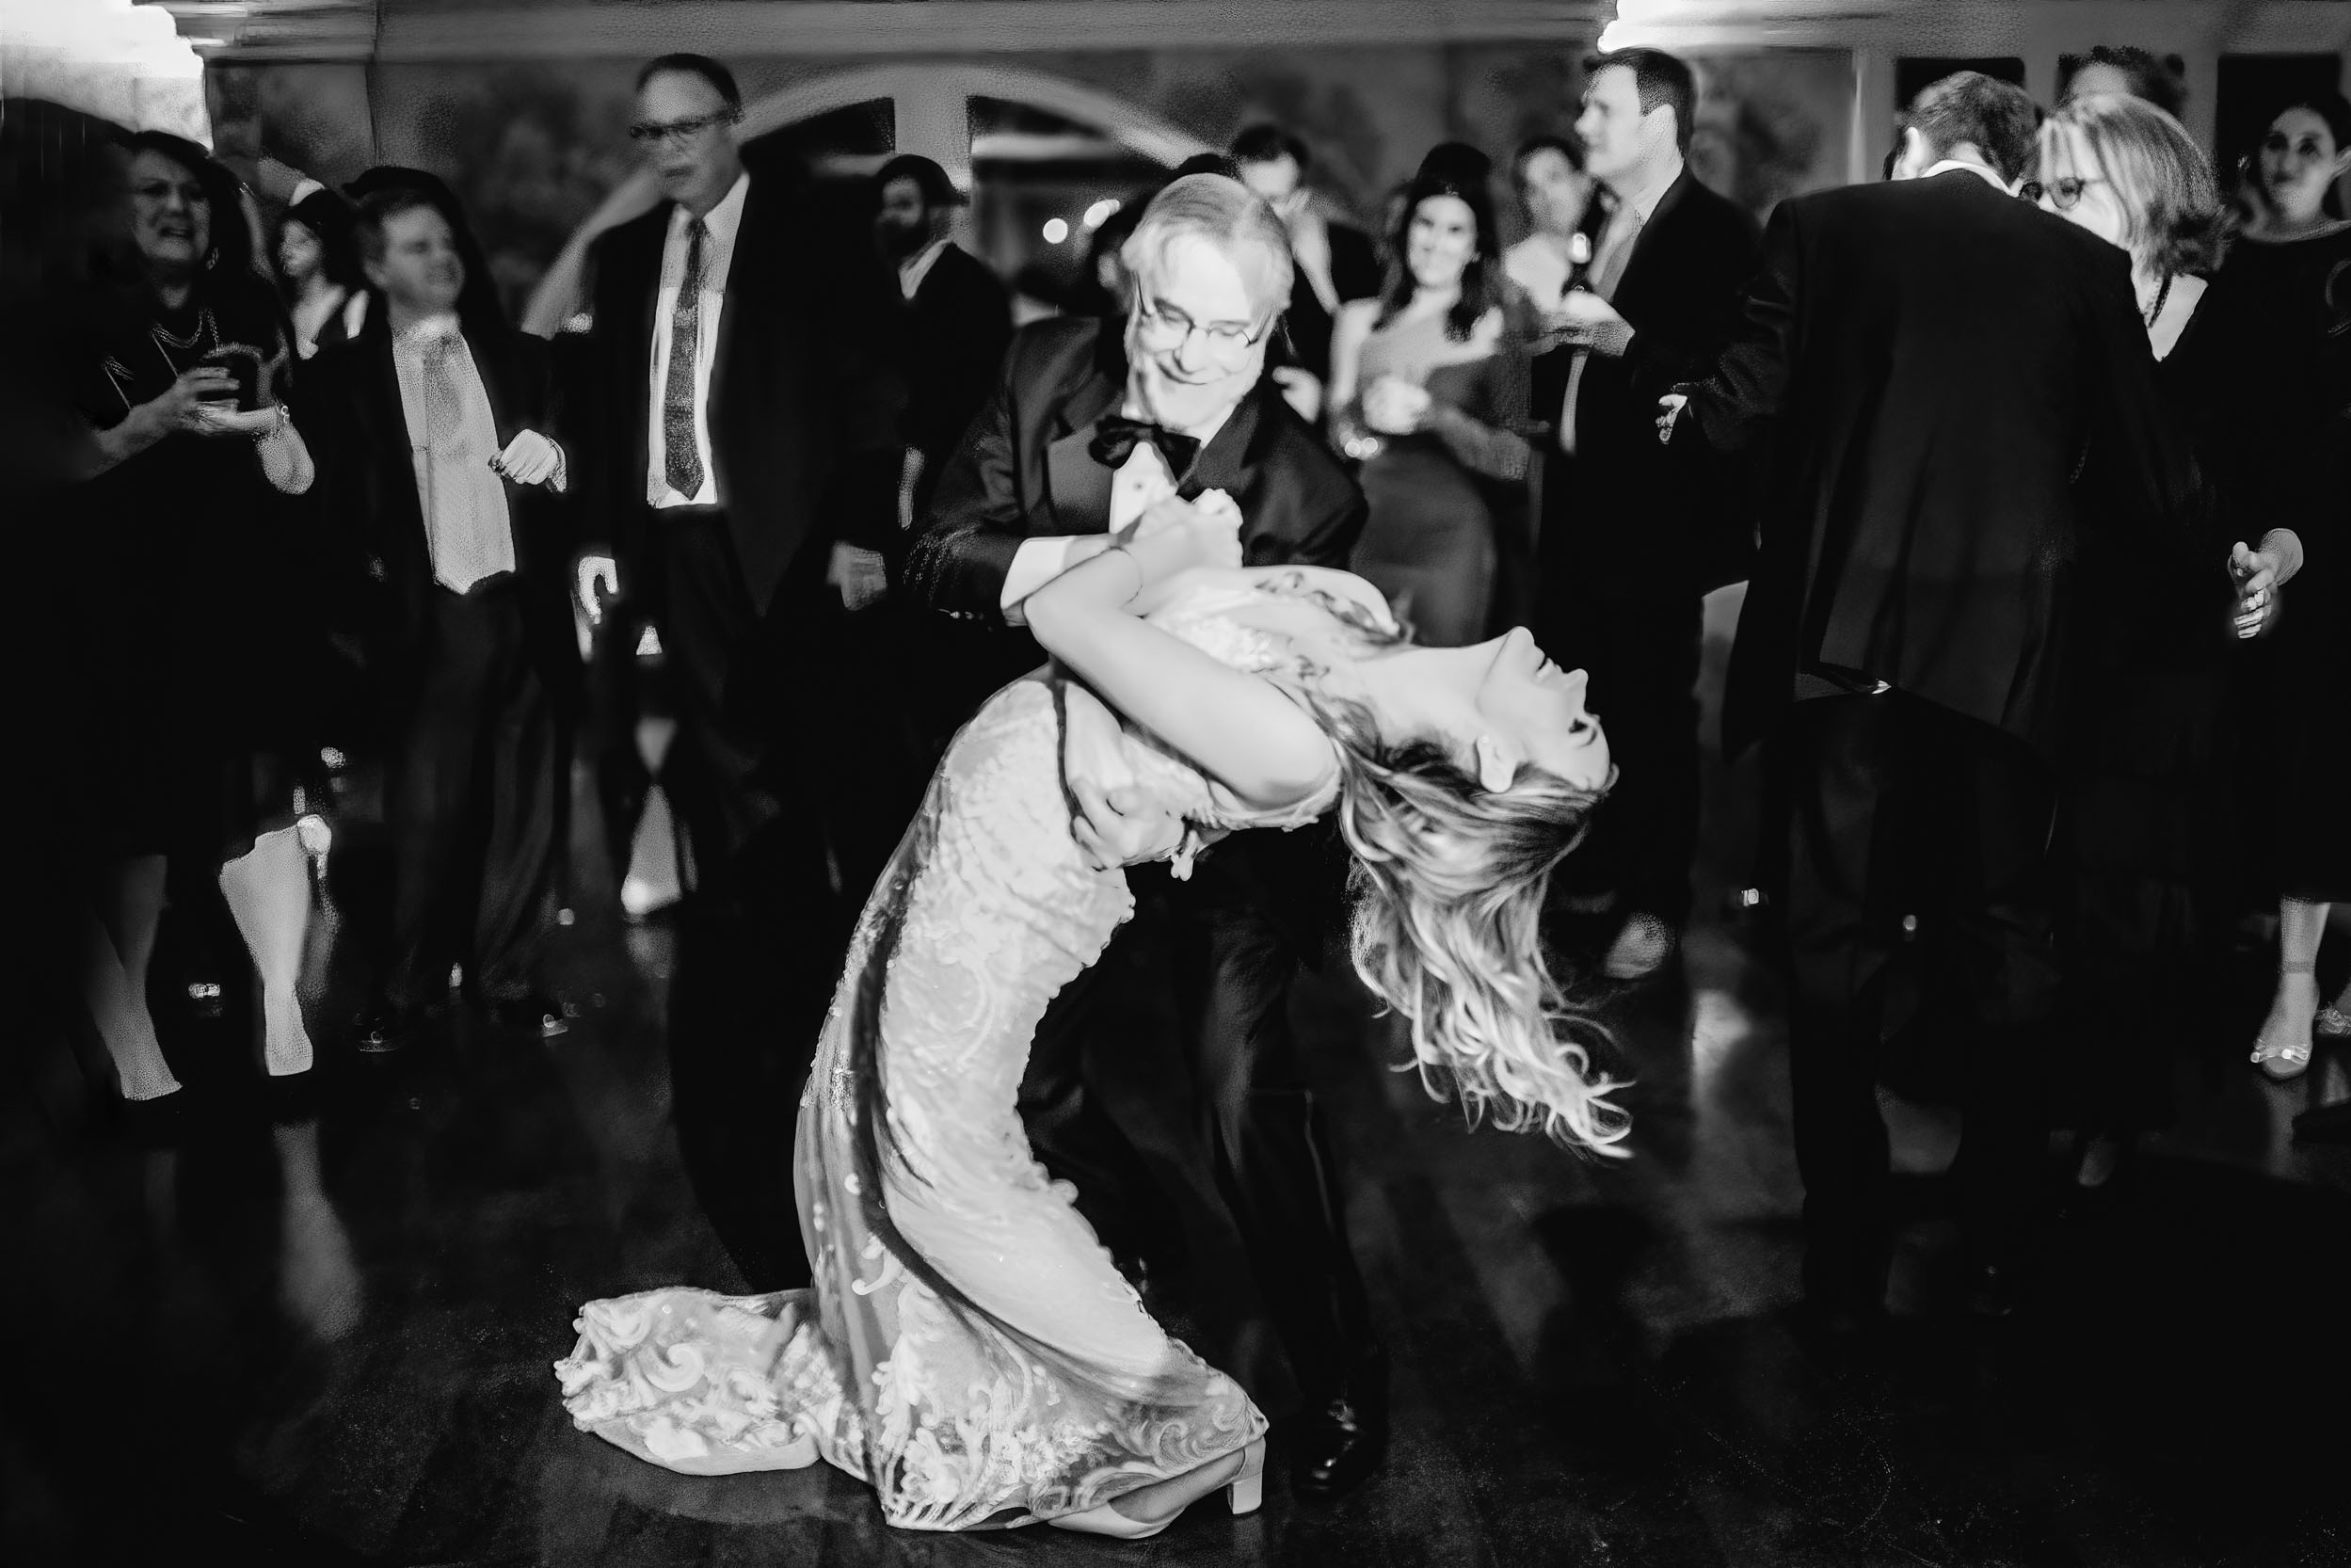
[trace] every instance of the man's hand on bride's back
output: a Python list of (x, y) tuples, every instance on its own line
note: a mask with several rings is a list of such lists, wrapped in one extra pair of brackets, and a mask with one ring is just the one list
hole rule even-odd
[(1064, 686), (1063, 777), (1074, 806), (1072, 838), (1096, 869), (1104, 871), (1167, 857), (1180, 845), (1184, 823), (1142, 783), (1131, 765), (1120, 719), (1092, 692), (1071, 680)]

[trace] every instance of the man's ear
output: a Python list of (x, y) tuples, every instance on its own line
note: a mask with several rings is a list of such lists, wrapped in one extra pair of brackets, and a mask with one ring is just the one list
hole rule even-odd
[(1515, 746), (1491, 734), (1478, 736), (1474, 748), (1480, 787), (1490, 793), (1498, 793), (1508, 790), (1513, 782), (1524, 758)]

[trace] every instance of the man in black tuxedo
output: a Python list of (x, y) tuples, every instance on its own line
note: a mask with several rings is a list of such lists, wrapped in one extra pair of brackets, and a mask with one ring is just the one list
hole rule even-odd
[[(781, 174), (747, 174), (733, 136), (741, 97), (727, 68), (701, 56), (658, 57), (640, 72), (632, 136), (646, 147), (664, 200), (597, 239), (591, 251), (593, 331), (584, 353), (586, 409), (575, 448), (594, 536), (615, 549), (583, 560), (579, 585), (594, 615), (598, 588), (615, 589), (656, 628), (673, 683), (690, 780), (673, 790), (704, 890), (806, 908), (832, 903), (825, 782), (855, 775), (835, 753), (841, 715), (822, 701), (831, 683), (821, 679), (849, 596), (863, 596), (880, 583), (901, 471), (898, 304), (863, 237), (817, 220), (809, 195)], [(814, 736), (827, 761), (813, 767), (791, 741)]]
[(404, 1043), (425, 1008), (445, 995), (452, 963), (463, 965), (471, 991), (507, 1022), (551, 1035), (565, 1029), (563, 1010), (538, 988), (536, 972), (559, 856), (557, 796), (567, 777), (555, 710), (577, 678), (567, 587), (575, 542), (560, 495), (567, 486), (565, 453), (552, 441), (548, 345), (500, 320), (488, 296), (468, 294), (461, 236), (445, 199), (413, 185), (387, 185), (361, 202), (359, 233), (368, 277), (386, 305), (356, 340), (323, 349), (306, 375), (320, 437), (319, 468), (331, 516), (353, 524), (382, 589), (369, 641), (392, 733), (385, 804), (394, 859), (391, 958), (378, 985), (379, 1004), (359, 1026), (361, 1048), (391, 1049)]
[[(1201, 173), (1176, 180), (1156, 197), (1125, 249), (1134, 297), (1121, 317), (1040, 323), (1016, 336), (996, 392), (945, 473), (905, 573), (917, 598), (974, 631), (969, 700), (1042, 662), (1019, 620), (1022, 600), (1061, 570), (1110, 546), (1119, 531), (1166, 520), (1212, 489), (1239, 504), (1247, 563), (1342, 565), (1365, 520), (1362, 494), (1265, 375), (1265, 353), (1291, 284), (1287, 239), (1274, 213), (1231, 179)], [(1296, 1485), (1327, 1495), (1351, 1485), (1377, 1464), (1385, 1440), (1385, 1370), (1342, 1223), (1340, 1193), (1316, 1111), (1298, 1076), (1284, 1003), (1299, 961), (1319, 957), (1341, 872), (1334, 833), (1243, 833), (1207, 854), (1189, 883), (1166, 884), (1177, 932), (1177, 986), (1216, 1169), (1307, 1405), (1293, 1448)], [(1116, 1191), (1134, 1162), (1088, 1096), (1080, 1062), (1090, 1007), (1082, 984), (1063, 992), (1040, 1028), (1022, 1097), (1033, 1142), (1048, 1168), (1076, 1183), (1090, 1218), (1116, 1252), (1134, 1245)]]
[(913, 516), (923, 516), (935, 480), (993, 389), (1013, 330), (1010, 291), (987, 265), (955, 245), (950, 235), (954, 213), (966, 200), (937, 162), (904, 153), (888, 161), (874, 178), (881, 200), (875, 230), (883, 253), (894, 267), (907, 309), (907, 400), (904, 423), (906, 443), (922, 463), (915, 484)]
[(1834, 1321), (1867, 1321), (1882, 1314), (1890, 1257), (1887, 1137), (1874, 1092), (1887, 982), (1908, 912), (1957, 951), (1974, 1016), (1956, 1178), (1977, 1311), (2003, 1313), (2016, 1303), (2046, 1131), (2044, 1050), (2059, 978), (2052, 949), (2052, 757), (2068, 712), (2062, 649), (2078, 542), (2087, 528), (2125, 530), (2151, 550), (2181, 520), (2185, 477), (2163, 432), (2151, 361), (2122, 251), (2009, 194), (2032, 152), (2038, 112), (2019, 89), (1967, 72), (1930, 86), (1911, 109), (1895, 181), (1788, 200), (1774, 212), (1740, 338), (1711, 376), (1665, 400), (1671, 443), (1734, 451), (1770, 431), (1763, 548), (1738, 630), (1726, 708), (1726, 747), (1767, 736), (1785, 813), (1782, 895), (1786, 915), (1795, 1140), (1805, 1190), (1805, 1296)]
[(1666, 462), (1651, 430), (1656, 397), (1676, 381), (1703, 373), (1728, 342), (1756, 255), (1756, 229), (1746, 212), (1696, 181), (1685, 163), (1696, 101), (1695, 81), (1686, 64), (1657, 50), (1629, 49), (1587, 59), (1587, 90), (1576, 130), (1586, 149), (1586, 171), (1609, 193), (1588, 266), (1566, 296), (1542, 302), (1555, 346), (1535, 360), (1532, 393), (1538, 417), (1555, 422), (1554, 450), (1544, 453), (1535, 630), (1543, 647), (1564, 664), (1588, 668), (1624, 780), (1596, 814), (1591, 842), (1567, 869), (1573, 890), (1597, 902), (1612, 893), (1623, 922), (1607, 963), (1616, 978), (1638, 978), (1664, 963), (1688, 910), (1699, 800), (1696, 687), (1704, 592), (1743, 576), (1751, 523), (1735, 489), (1714, 464)]

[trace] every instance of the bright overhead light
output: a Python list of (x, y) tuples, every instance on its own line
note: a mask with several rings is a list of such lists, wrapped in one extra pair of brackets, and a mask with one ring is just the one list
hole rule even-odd
[(202, 82), (203, 63), (161, 6), (133, 5), (130, 0), (8, 0), (0, 6), (0, 90), (11, 97), (40, 97), (136, 130), (164, 130), (209, 145), (212, 137)]
[(1065, 241), (1070, 233), (1070, 225), (1064, 219), (1057, 216), (1047, 221), (1043, 228), (1043, 236), (1048, 243), (1057, 245)]

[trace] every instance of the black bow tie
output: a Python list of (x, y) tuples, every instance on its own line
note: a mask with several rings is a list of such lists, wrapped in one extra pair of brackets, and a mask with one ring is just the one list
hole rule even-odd
[(1134, 420), (1114, 413), (1102, 416), (1088, 450), (1095, 460), (1114, 471), (1124, 465), (1139, 443), (1147, 441), (1159, 451), (1173, 478), (1181, 484), (1201, 451), (1202, 441), (1152, 423)]

